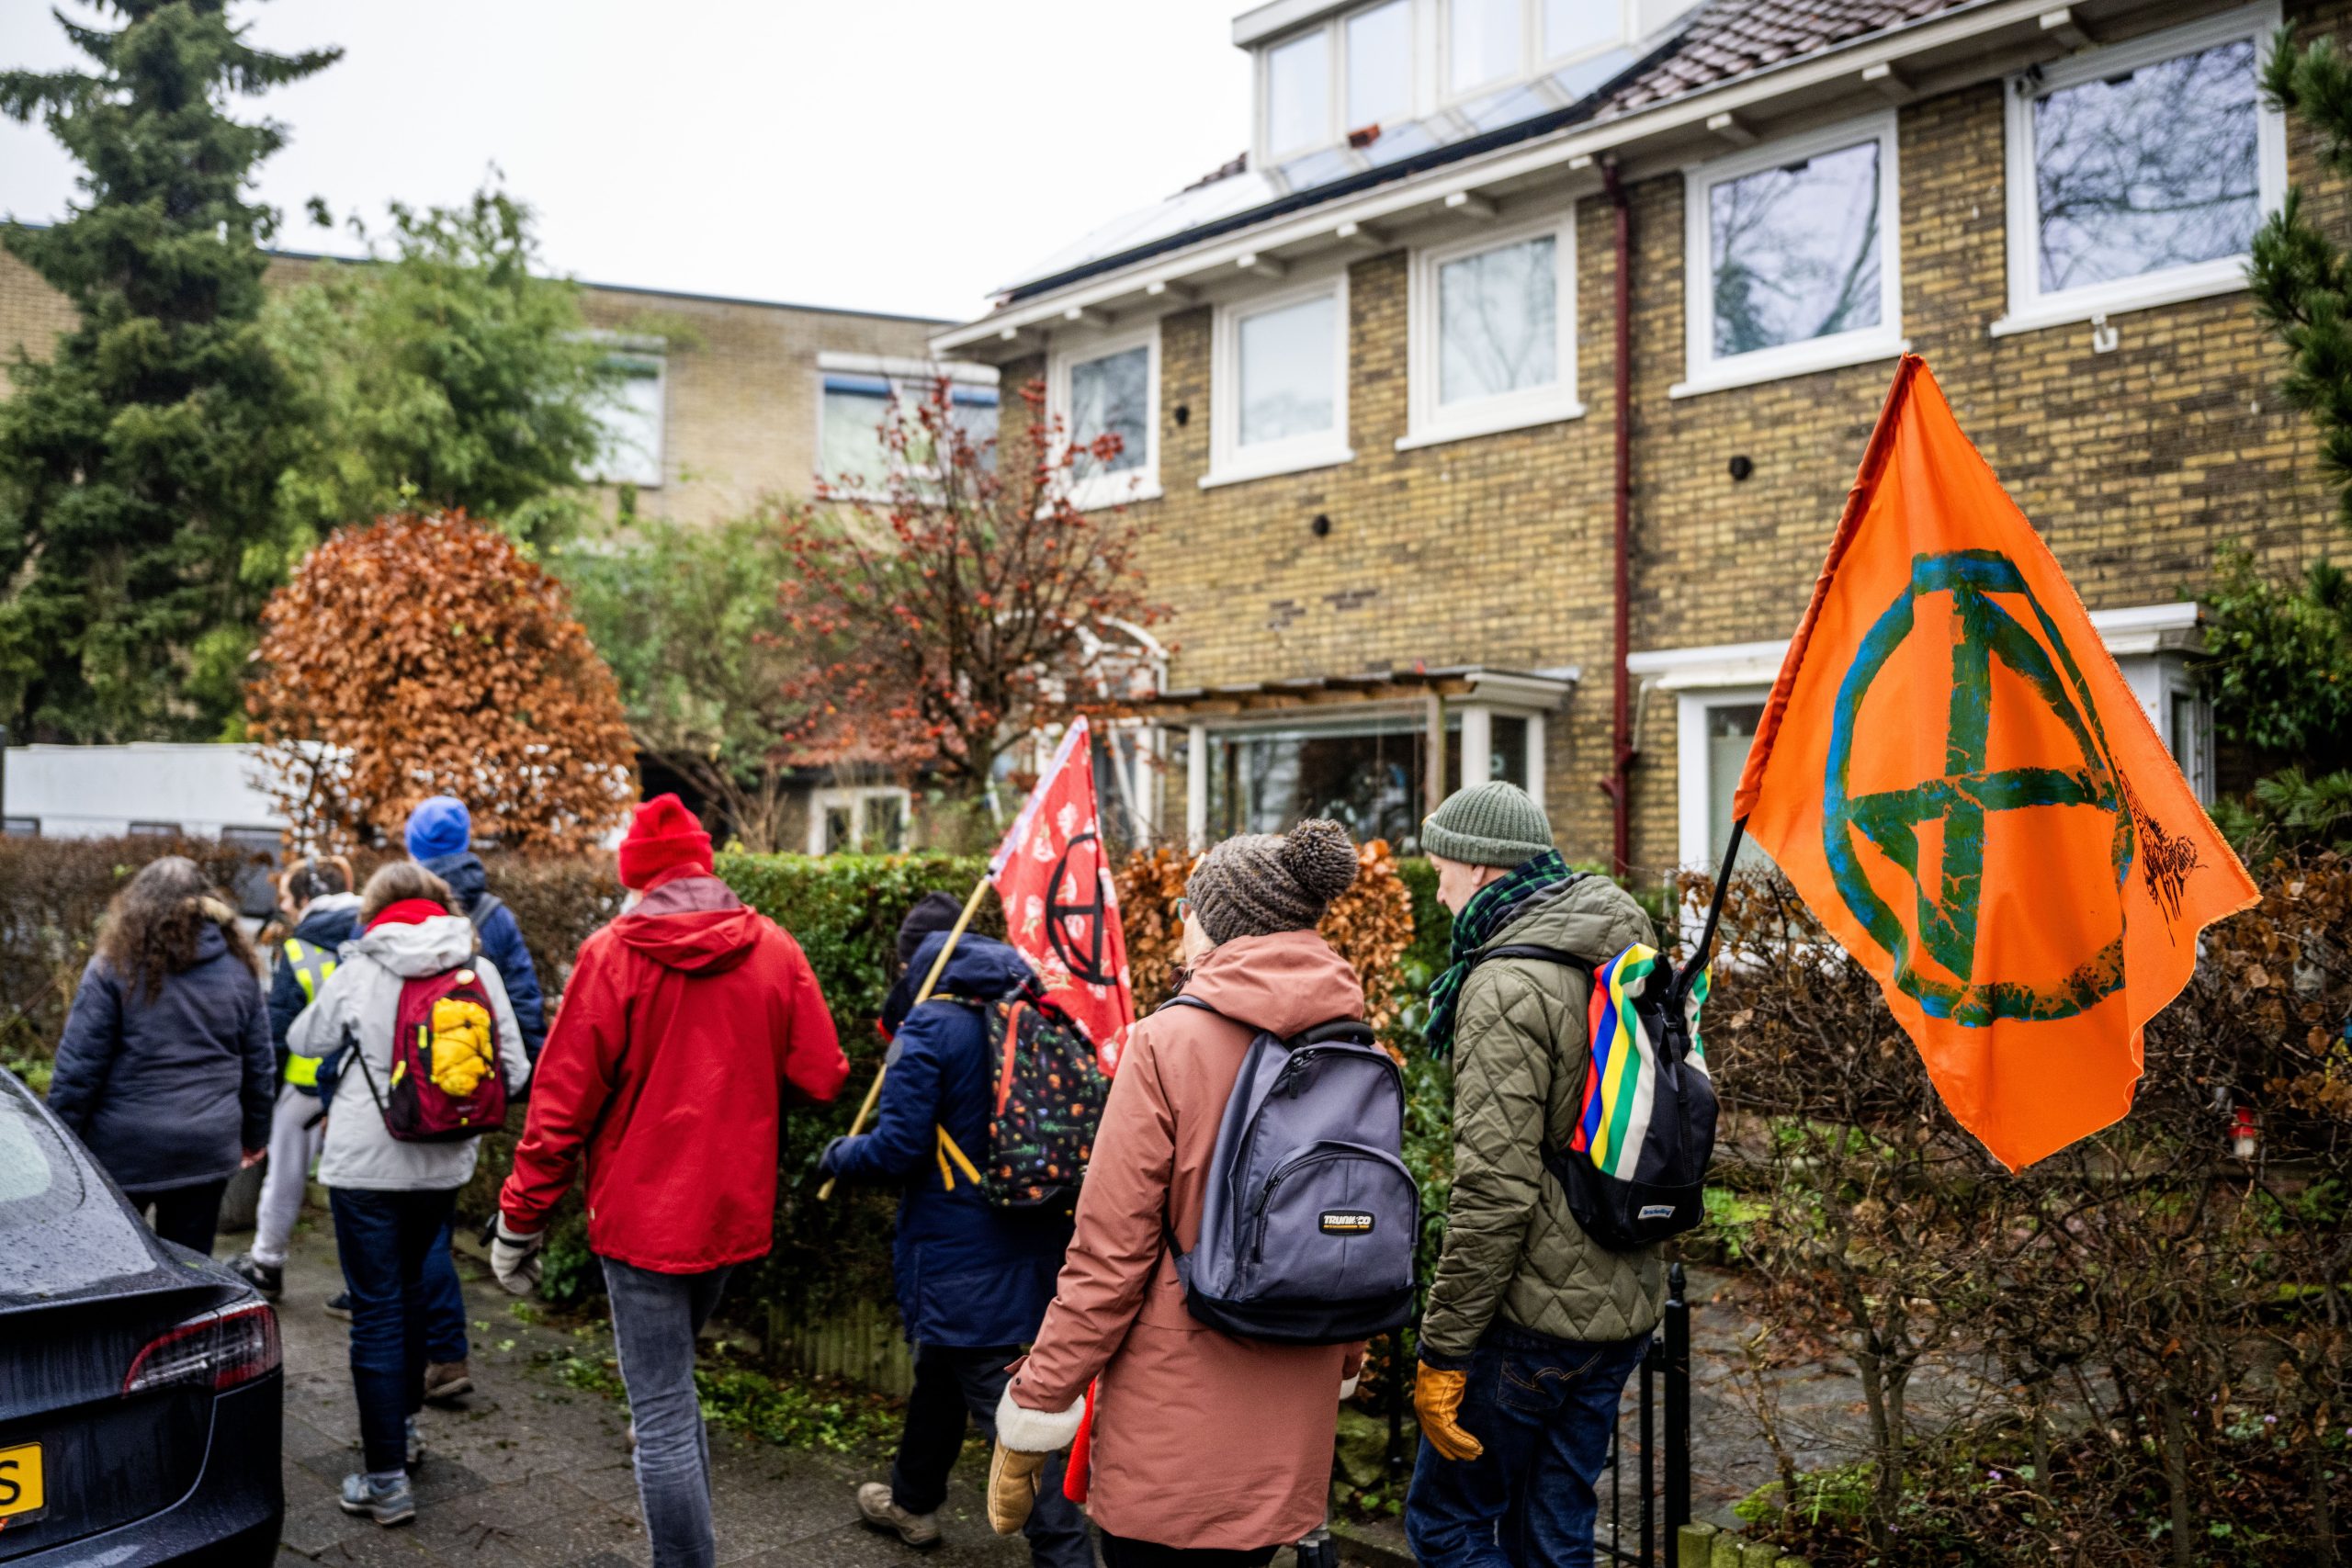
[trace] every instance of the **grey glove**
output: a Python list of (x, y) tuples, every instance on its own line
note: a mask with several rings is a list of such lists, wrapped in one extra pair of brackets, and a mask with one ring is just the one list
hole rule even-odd
[(543, 1266), (542, 1254), (546, 1239), (544, 1231), (526, 1234), (513, 1230), (502, 1213), (495, 1221), (490, 1250), (491, 1269), (500, 1286), (513, 1295), (526, 1296), (539, 1285)]

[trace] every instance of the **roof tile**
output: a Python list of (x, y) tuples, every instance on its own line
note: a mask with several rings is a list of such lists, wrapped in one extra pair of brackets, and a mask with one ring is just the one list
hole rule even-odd
[(1826, 50), (1877, 31), (1907, 24), (1968, 4), (1971, 0), (1714, 0), (1690, 20), (1673, 43), (1671, 54), (1611, 94), (1600, 117), (1610, 118), (1629, 113), (1787, 61)]

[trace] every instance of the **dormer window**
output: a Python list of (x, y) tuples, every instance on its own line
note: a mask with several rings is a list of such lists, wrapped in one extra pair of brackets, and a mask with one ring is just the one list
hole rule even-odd
[(1260, 50), (1263, 157), (1271, 164), (1326, 149), (1362, 130), (1394, 127), (1414, 118), (1416, 96), (1413, 50), (1413, 0), (1379, 0), (1375, 4), (1333, 12), (1317, 25)]
[(1271, 48), (1265, 57), (1267, 143), (1271, 156), (1277, 157), (1314, 150), (1336, 139), (1331, 124), (1330, 41), (1328, 28), (1318, 28)]
[(1445, 6), (1445, 77), (1448, 97), (1459, 98), (1512, 85), (1533, 73), (1579, 59), (1623, 42), (1629, 36), (1625, 0), (1441, 0)]
[(1353, 13), (1343, 21), (1347, 97), (1342, 133), (1380, 126), (1393, 127), (1412, 118), (1411, 0), (1388, 0), (1385, 3)]

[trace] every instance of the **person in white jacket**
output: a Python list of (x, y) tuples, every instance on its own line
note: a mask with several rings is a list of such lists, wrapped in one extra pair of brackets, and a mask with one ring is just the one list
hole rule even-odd
[(332, 1100), (317, 1179), (329, 1189), (338, 1248), (352, 1307), (350, 1361), (360, 1417), (365, 1469), (344, 1481), (340, 1500), (345, 1511), (392, 1526), (415, 1517), (407, 1471), (421, 1454), (413, 1419), (422, 1404), (426, 1359), (422, 1289), (426, 1261), (478, 1160), (478, 1138), (426, 1143), (394, 1140), (378, 1101), (392, 1077), (394, 1026), (404, 980), (473, 968), (492, 1005), (499, 1066), (510, 1095), (521, 1091), (531, 1071), (517, 1022), (496, 967), (479, 956), (474, 929), (441, 880), (412, 861), (385, 864), (368, 881), (360, 898), (360, 935), (343, 948), (339, 965), (288, 1032), (288, 1045), (297, 1054), (332, 1058), (347, 1041)]

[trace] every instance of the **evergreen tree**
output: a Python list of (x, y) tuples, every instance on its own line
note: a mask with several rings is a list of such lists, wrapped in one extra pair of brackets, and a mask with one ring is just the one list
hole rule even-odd
[[(2290, 404), (2307, 412), (2320, 434), (2322, 466), (2338, 486), (2338, 519), (2352, 525), (2352, 266), (2343, 246), (2312, 221), (2300, 187), (2290, 187), (2280, 209), (2259, 229), (2253, 243), (2250, 282), (2257, 312), (2290, 352), (2290, 366), (2280, 390)], [(2312, 133), (2321, 162), (2341, 175), (2352, 175), (2352, 58), (2330, 37), (2298, 50), (2290, 28), (2278, 34), (2263, 70), (2266, 100)]]
[(211, 736), (230, 719), (258, 605), (284, 568), (271, 504), (292, 384), (261, 333), (262, 278), (277, 214), (246, 197), (253, 169), (285, 142), (282, 125), (231, 118), (226, 104), (312, 74), (339, 58), (339, 50), (277, 56), (250, 47), (221, 0), (105, 0), (123, 26), (111, 31), (59, 21), (93, 72), (0, 72), (0, 110), (23, 123), (37, 117), (82, 165), (81, 197), (55, 227), (0, 227), (0, 242), (70, 299), (80, 317), (46, 363), (21, 354), (10, 369), (16, 395), (0, 403), (0, 714), (18, 735), (74, 741)]

